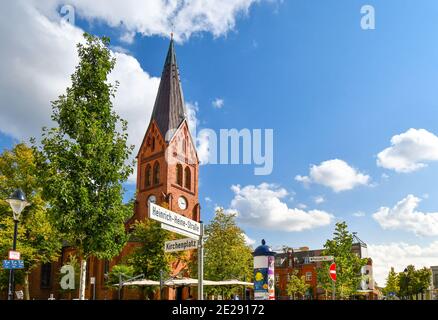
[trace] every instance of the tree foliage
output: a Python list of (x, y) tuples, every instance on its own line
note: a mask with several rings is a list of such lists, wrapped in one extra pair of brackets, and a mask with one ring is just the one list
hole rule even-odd
[(146, 279), (160, 281), (160, 271), (169, 274), (172, 261), (175, 259), (175, 254), (164, 253), (164, 246), (165, 242), (173, 238), (169, 232), (161, 228), (160, 223), (150, 219), (145, 220), (140, 222), (136, 221), (133, 227), (133, 231), (131, 235), (131, 241), (137, 242), (139, 245), (134, 249), (133, 253), (128, 256), (127, 261), (129, 265), (133, 266), (136, 274), (144, 274)]
[(65, 235), (68, 242), (78, 250), (81, 261), (81, 282), (80, 298), (84, 299), (86, 259), (91, 255), (103, 259), (109, 259), (120, 253), (127, 239), (124, 222), (131, 214), (123, 204), (123, 183), (132, 171), (132, 165), (127, 163), (133, 147), (127, 145), (127, 122), (119, 117), (113, 110), (112, 100), (115, 96), (118, 84), (108, 83), (108, 76), (115, 66), (115, 59), (108, 48), (109, 38), (100, 38), (84, 33), (85, 43), (77, 44), (79, 63), (71, 77), (72, 84), (57, 100), (52, 102), (52, 120), (58, 125), (50, 129), (43, 128), (41, 148), (35, 147), (38, 152), (38, 165), (45, 196), (50, 202), (50, 212), (60, 231)]
[(115, 284), (119, 284), (120, 278), (121, 276), (123, 281), (127, 278), (131, 278), (133, 277), (135, 273), (135, 269), (133, 266), (124, 264), (120, 264), (112, 267), (111, 271), (108, 276), (108, 280), (105, 284), (111, 289), (116, 289)]
[(294, 301), (295, 299), (297, 294), (303, 296), (304, 296), (310, 287), (310, 285), (306, 283), (305, 276), (298, 276), (298, 271), (296, 270), (292, 275), (291, 273), (287, 286), (287, 292), (289, 296), (293, 298)]
[[(25, 269), (15, 272), (16, 284), (25, 284), (25, 298), (29, 299), (29, 290), (28, 277), (31, 271), (41, 263), (48, 263), (57, 259), (61, 249), (61, 236), (47, 212), (47, 204), (42, 197), (42, 189), (38, 183), (36, 165), (33, 149), (20, 142), (10, 150), (5, 150), (0, 156), (0, 255), (6, 259), (7, 253), (12, 247), (14, 232), (14, 223), (12, 215), (12, 211), (8, 203), (4, 200), (17, 188), (21, 188), (25, 193), (28, 201), (31, 205), (23, 211), (18, 225), (17, 244), (17, 249), (21, 254), (21, 259), (24, 260)], [(3, 270), (0, 272), (9, 274), (8, 270)], [(0, 279), (8, 279), (5, 275)], [(0, 285), (4, 289), (5, 283)]]
[(383, 292), (386, 296), (393, 295), (399, 295), (400, 290), (399, 281), (399, 276), (394, 270), (394, 268), (391, 268), (391, 269), (386, 280), (386, 285), (384, 289), (383, 288)]
[[(235, 218), (235, 214), (231, 214), (225, 213), (221, 207), (220, 209), (216, 210), (214, 218), (209, 224), (205, 226), (205, 234), (207, 238), (204, 245), (204, 278), (210, 280), (217, 281), (233, 279), (252, 281), (253, 265), (252, 249), (246, 245), (242, 230), (236, 225)], [(238, 293), (241, 288), (235, 287), (213, 287), (205, 287), (205, 293), (218, 294), (224, 293), (227, 296)], [(193, 276), (197, 276), (197, 263), (194, 261), (192, 269)]]
[[(339, 299), (347, 299), (356, 293), (360, 285), (360, 281), (362, 280), (361, 271), (362, 266), (366, 265), (368, 259), (361, 259), (358, 255), (353, 252), (353, 234), (348, 231), (348, 225), (344, 222), (338, 222), (336, 226), (333, 238), (325, 243), (322, 255), (334, 256), (334, 260), (337, 266), (337, 280), (335, 284), (336, 296)], [(321, 282), (320, 286), (327, 289), (333, 285), (328, 275), (330, 262), (323, 262), (322, 267), (318, 269), (318, 277)]]
[(409, 265), (404, 271), (399, 273), (398, 276), (399, 296), (405, 299), (411, 299), (418, 298), (418, 294), (425, 294), (431, 283), (431, 270), (425, 267), (417, 271), (413, 265)]
[(127, 179), (132, 170), (131, 166), (126, 164), (133, 147), (127, 147), (127, 123), (113, 111), (112, 99), (116, 94), (117, 84), (108, 84), (107, 77), (114, 67), (115, 61), (108, 48), (109, 38), (100, 39), (84, 33), (86, 43), (77, 45), (80, 62), (71, 78), (72, 84), (52, 105), (53, 110), (52, 119), (58, 126), (50, 129), (44, 128), (39, 157), (45, 196), (50, 200), (51, 212), (60, 229), (68, 238), (70, 244), (76, 247), (84, 258), (93, 255), (99, 258), (109, 259), (118, 254), (125, 243), (124, 221), (131, 213), (126, 211), (122, 201), (123, 197), (122, 183)]

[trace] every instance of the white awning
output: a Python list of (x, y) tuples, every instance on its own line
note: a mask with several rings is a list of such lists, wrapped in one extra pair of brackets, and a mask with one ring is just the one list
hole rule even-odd
[(239, 285), (248, 286), (252, 286), (255, 285), (251, 282), (246, 282), (233, 279), (232, 280), (216, 281), (215, 280), (215, 285)]
[[(198, 286), (198, 279), (188, 278), (173, 278), (175, 279), (170, 279), (164, 282), (164, 286), (174, 287), (179, 286)], [(245, 282), (233, 279), (231, 280), (218, 281), (204, 280), (203, 283), (204, 286), (219, 286), (236, 285), (249, 286), (253, 286), (253, 283), (249, 282)], [(123, 283), (123, 286), (159, 286), (161, 282), (150, 280), (144, 279), (142, 280), (136, 280)], [(118, 284), (113, 285), (118, 287)]]
[[(160, 284), (160, 282), (151, 280), (144, 279), (142, 280), (136, 280), (123, 283), (122, 287), (123, 286), (159, 286)], [(115, 286), (118, 286), (118, 284), (115, 284)]]

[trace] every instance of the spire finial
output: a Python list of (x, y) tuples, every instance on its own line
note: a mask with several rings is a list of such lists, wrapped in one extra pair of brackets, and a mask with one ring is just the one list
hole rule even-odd
[(173, 40), (173, 35), (174, 35), (172, 31), (171, 33), (171, 40)]
[(263, 244), (261, 245), (266, 245), (266, 242), (263, 238), (261, 243)]

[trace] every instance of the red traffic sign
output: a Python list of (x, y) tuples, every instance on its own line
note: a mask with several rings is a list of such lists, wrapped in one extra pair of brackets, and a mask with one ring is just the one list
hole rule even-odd
[(336, 271), (336, 263), (332, 263), (330, 266), (329, 271), (330, 278), (334, 281), (336, 281), (336, 276), (337, 278)]
[(9, 253), (9, 257), (8, 255), (9, 260), (20, 260), (20, 252), (16, 251), (14, 251), (10, 250)]

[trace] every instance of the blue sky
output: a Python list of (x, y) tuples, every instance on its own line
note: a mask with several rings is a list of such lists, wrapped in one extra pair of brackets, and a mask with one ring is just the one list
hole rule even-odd
[[(202, 219), (207, 222), (212, 218), (216, 204), (229, 209), (235, 194), (231, 189), (232, 185), (259, 187), (263, 183), (269, 184), (269, 190), (285, 189), (289, 194), (278, 199), (290, 209), (300, 208), (306, 212), (317, 210), (334, 215), (329, 224), (294, 232), (264, 228), (262, 218), (258, 227), (241, 224), (248, 236), (258, 242), (263, 238), (274, 247), (283, 246), (320, 248), (333, 231), (335, 221), (344, 221), (366, 242), (375, 246), (376, 257), (383, 257), (392, 242), (406, 255), (407, 249), (403, 243), (415, 246), (424, 251), (438, 240), (437, 232), (417, 232), (423, 225), (386, 228), (371, 216), (382, 207), (391, 208), (411, 194), (422, 199), (416, 210), (426, 215), (429, 222), (437, 224), (438, 192), (435, 186), (438, 175), (438, 164), (434, 155), (421, 158), (428, 166), (407, 173), (376, 165), (378, 154), (391, 146), (391, 137), (408, 132), (409, 128), (424, 129), (432, 135), (437, 134), (438, 98), (438, 46), (436, 42), (438, 3), (431, 1), (396, 0), (375, 1), (355, 0), (313, 0), (305, 1), (262, 2), (250, 5), (247, 13), (237, 10), (232, 14), (235, 24), (218, 33), (213, 27), (191, 35), (178, 43), (176, 48), (185, 100), (198, 108), (196, 115), (200, 128), (210, 128), (217, 131), (224, 128), (274, 129), (274, 165), (272, 175), (254, 176), (254, 165), (201, 165), (199, 196), (202, 207)], [(152, 79), (160, 76), (169, 41), (164, 32), (142, 32), (132, 23), (135, 36), (130, 44), (121, 40), (122, 28), (90, 8), (86, 12), (78, 5), (75, 27), (95, 34), (112, 36), (112, 44), (139, 62), (142, 70)], [(309, 176), (309, 167), (333, 159), (341, 159), (358, 173), (368, 176), (367, 183), (339, 192), (315, 182), (306, 187), (294, 178), (298, 175)], [(376, 30), (362, 30), (360, 9), (365, 4), (375, 6)], [(9, 148), (14, 142), (27, 137), (0, 127), (0, 149)], [(438, 264), (438, 256), (426, 252), (417, 259), (418, 264)], [(146, 105), (144, 115), (140, 106), (135, 117), (144, 118), (144, 131), (148, 124)], [(37, 9), (53, 21), (53, 7)], [(212, 101), (217, 98), (224, 99), (223, 108), (213, 108)], [(396, 261), (380, 261), (383, 270)], [(127, 184), (127, 199), (134, 190), (133, 184)], [(322, 195), (324, 202), (317, 204), (313, 199)], [(365, 216), (355, 217), (356, 212), (362, 212)], [(7, 110), (2, 102), (3, 113)], [(398, 156), (403, 157), (404, 148)]]

